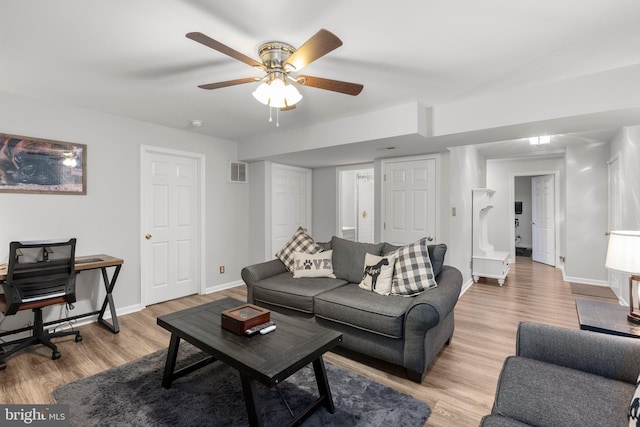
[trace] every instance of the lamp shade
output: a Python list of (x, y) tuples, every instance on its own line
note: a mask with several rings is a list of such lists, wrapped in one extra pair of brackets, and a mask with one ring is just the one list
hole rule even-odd
[(640, 274), (640, 231), (610, 231), (607, 255), (605, 265), (607, 269), (623, 272), (632, 275)]

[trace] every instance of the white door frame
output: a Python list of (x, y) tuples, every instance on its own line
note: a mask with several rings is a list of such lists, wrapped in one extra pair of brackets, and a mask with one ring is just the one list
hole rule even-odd
[[(386, 206), (385, 181), (384, 179), (387, 165), (391, 163), (426, 160), (435, 160), (435, 165), (436, 169), (435, 174), (436, 179), (435, 188), (435, 198), (436, 202), (435, 215), (435, 240), (429, 244), (441, 243), (439, 240), (442, 235), (440, 228), (440, 213), (441, 209), (440, 202), (441, 185), (440, 172), (440, 154), (431, 154), (429, 155), (411, 156), (391, 158), (381, 159), (381, 165), (380, 200), (380, 216), (379, 229), (380, 241), (387, 241), (386, 236), (386, 231), (384, 225), (386, 222)], [(375, 212), (377, 217), (378, 212)]]
[[(613, 231), (615, 226), (619, 229), (623, 224), (614, 224), (614, 217), (621, 214), (622, 210), (621, 199), (619, 198), (617, 208), (612, 202), (611, 196), (612, 182), (612, 170), (611, 166), (614, 162), (618, 162), (618, 171), (619, 175), (617, 180), (619, 194), (623, 194), (623, 189), (624, 183), (620, 178), (622, 175), (622, 166), (621, 153), (617, 151), (607, 162), (607, 170), (608, 186), (607, 190), (608, 196), (608, 231)], [(620, 303), (627, 306), (629, 305), (627, 287), (626, 275), (622, 273), (607, 270), (608, 285), (614, 292), (618, 298)], [(620, 222), (623, 221), (619, 217)]]
[(560, 170), (546, 171), (540, 171), (517, 173), (510, 173), (509, 192), (509, 220), (511, 225), (510, 230), (510, 256), (512, 264), (516, 262), (515, 247), (515, 219), (514, 205), (515, 203), (515, 178), (523, 176), (528, 177), (547, 175), (554, 175), (554, 191), (555, 241), (555, 264), (556, 268), (561, 268), (561, 264), (559, 260), (560, 236), (559, 228), (560, 220)]
[(206, 279), (206, 264), (202, 260), (206, 258), (205, 201), (205, 188), (206, 184), (205, 175), (205, 155), (201, 153), (197, 153), (146, 145), (140, 145), (140, 228), (139, 233), (140, 237), (141, 281), (140, 291), (141, 305), (146, 308), (147, 302), (147, 290), (145, 286), (147, 283), (147, 273), (144, 262), (148, 245), (144, 245), (144, 230), (146, 214), (144, 191), (148, 186), (147, 177), (144, 176), (145, 164), (150, 154), (159, 154), (190, 158), (196, 160), (197, 166), (197, 172), (196, 172), (198, 191), (196, 192), (198, 209), (197, 219), (198, 237), (199, 244), (197, 248), (196, 261), (197, 262), (196, 273), (197, 290), (198, 294), (204, 294)]

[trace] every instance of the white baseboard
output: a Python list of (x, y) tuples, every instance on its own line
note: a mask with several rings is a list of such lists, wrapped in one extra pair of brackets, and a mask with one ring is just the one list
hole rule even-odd
[(595, 279), (577, 277), (567, 276), (565, 272), (564, 266), (562, 264), (561, 269), (563, 276), (563, 280), (567, 282), (573, 282), (577, 283), (593, 285), (598, 286), (604, 286), (608, 287), (609, 285), (607, 281), (603, 280), (593, 280)]
[(204, 289), (203, 294), (207, 294), (219, 291), (233, 288), (238, 286), (242, 286), (245, 285), (244, 281), (240, 280), (235, 281), (216, 285), (208, 287)]
[(474, 283), (472, 278), (470, 278), (467, 282), (462, 285), (462, 288), (460, 294), (460, 298), (468, 289), (472, 288), (471, 287)]

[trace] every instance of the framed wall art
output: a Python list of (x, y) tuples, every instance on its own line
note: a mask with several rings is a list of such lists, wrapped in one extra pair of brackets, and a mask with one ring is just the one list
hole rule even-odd
[(62, 194), (73, 194), (82, 195), (86, 194), (86, 173), (87, 149), (86, 145), (5, 134), (0, 133), (0, 192), (33, 193)]

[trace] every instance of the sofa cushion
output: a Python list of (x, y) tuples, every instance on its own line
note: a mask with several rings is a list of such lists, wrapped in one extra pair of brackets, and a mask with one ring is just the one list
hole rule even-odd
[(381, 335), (398, 339), (402, 339), (404, 330), (404, 318), (406, 310), (413, 301), (410, 299), (393, 296), (383, 297), (373, 292), (363, 290), (356, 284), (349, 284), (323, 293), (315, 296), (315, 316)]
[(338, 287), (343, 286), (347, 283), (345, 280), (332, 278), (293, 278), (291, 273), (287, 272), (258, 281), (254, 286), (253, 293), (254, 301), (259, 302), (265, 302), (271, 304), (310, 314), (314, 309), (314, 297), (319, 294)]
[(540, 426), (556, 426), (565, 425), (588, 426), (623, 425), (627, 423), (627, 408), (634, 392), (634, 385), (584, 372), (519, 356), (511, 356), (506, 359), (500, 377), (496, 394), (493, 413), (529, 424)]
[(344, 279), (352, 283), (358, 283), (362, 280), (365, 257), (367, 253), (380, 256), (383, 243), (375, 244), (363, 243), (350, 241), (333, 236), (331, 242), (331, 247), (333, 251), (333, 263), (334, 273), (337, 278)]
[(325, 277), (334, 278), (332, 263), (332, 250), (311, 254), (296, 252), (294, 255), (293, 278), (298, 278)]
[(365, 257), (365, 265), (362, 280), (359, 285), (360, 288), (366, 290), (375, 292), (381, 295), (389, 295), (391, 291), (395, 259), (392, 257), (383, 257), (374, 255), (367, 253)]
[(323, 247), (315, 243), (313, 239), (306, 232), (302, 227), (298, 227), (290, 239), (275, 255), (279, 259), (283, 262), (289, 271), (293, 271), (294, 259), (294, 255), (296, 252), (311, 253), (317, 253), (323, 251)]
[[(432, 265), (434, 275), (437, 277), (439, 274), (444, 264), (444, 260), (447, 249), (446, 244), (438, 244), (434, 245), (427, 245), (430, 260)], [(382, 249), (382, 254), (385, 255), (390, 253), (402, 247), (394, 245), (385, 242)]]
[(424, 238), (417, 242), (403, 247), (387, 255), (396, 258), (393, 282), (391, 294), (405, 296), (411, 296), (419, 294), (429, 289), (437, 287), (427, 247), (427, 239)]

